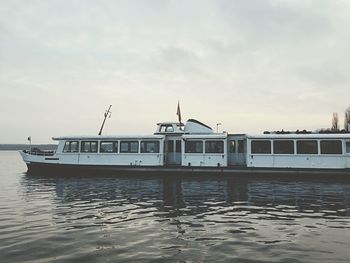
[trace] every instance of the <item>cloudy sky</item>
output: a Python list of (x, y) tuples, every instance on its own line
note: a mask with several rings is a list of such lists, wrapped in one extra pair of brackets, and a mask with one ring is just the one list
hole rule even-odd
[(0, 0), (0, 143), (23, 143), (30, 134), (34, 143), (49, 143), (52, 136), (76, 134), (97, 134), (105, 109), (112, 103), (112, 116), (105, 126), (105, 134), (153, 133), (157, 121), (176, 121), (176, 107), (179, 99), (184, 119), (195, 118), (213, 127), (220, 121), (222, 129), (234, 133), (259, 133), (264, 130), (289, 129), (314, 129), (331, 126), (332, 112), (338, 112), (342, 126), (344, 110), (350, 105), (349, 91), (350, 87), (350, 1), (346, 0), (189, 0), (82, 1), (68, 0), (46, 1), (18, 0)]

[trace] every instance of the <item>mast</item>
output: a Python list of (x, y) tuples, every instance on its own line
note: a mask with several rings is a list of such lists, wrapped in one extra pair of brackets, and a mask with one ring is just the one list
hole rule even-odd
[(108, 109), (104, 114), (104, 119), (102, 123), (102, 125), (98, 134), (99, 135), (103, 134), (102, 133), (103, 128), (107, 117), (107, 115), (110, 119), (111, 115), (111, 111), (110, 110), (112, 106), (111, 104)]

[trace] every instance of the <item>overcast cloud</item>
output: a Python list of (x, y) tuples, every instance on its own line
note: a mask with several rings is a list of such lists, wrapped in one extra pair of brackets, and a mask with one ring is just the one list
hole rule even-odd
[(223, 129), (233, 133), (258, 133), (264, 130), (313, 128), (330, 127), (333, 112), (338, 112), (342, 120), (345, 108), (349, 106), (350, 60), (350, 0), (264, 0), (168, 1), (164, 0), (134, 1), (63, 1), (0, 0), (0, 143), (25, 142), (27, 136), (32, 135), (34, 142), (49, 142), (52, 136), (72, 134), (97, 134), (105, 108), (112, 104), (112, 118), (106, 123), (105, 134), (153, 133), (156, 121), (176, 121), (176, 105), (180, 99), (184, 119), (196, 118), (214, 127), (220, 121)]

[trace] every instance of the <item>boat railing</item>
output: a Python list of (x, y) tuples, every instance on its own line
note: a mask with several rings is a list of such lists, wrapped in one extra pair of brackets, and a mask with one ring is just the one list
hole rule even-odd
[(24, 153), (32, 155), (43, 156), (53, 156), (55, 153), (55, 151), (49, 150), (31, 149), (33, 150), (23, 150)]

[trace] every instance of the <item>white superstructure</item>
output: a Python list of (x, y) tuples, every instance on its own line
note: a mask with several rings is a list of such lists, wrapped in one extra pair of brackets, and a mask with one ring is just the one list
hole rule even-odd
[(59, 143), (56, 152), (30, 151), (22, 151), (21, 155), (28, 166), (42, 164), (48, 165), (121, 167), (177, 167), (181, 168), (210, 167), (233, 169), (238, 168), (294, 168), (307, 169), (311, 168), (324, 169), (345, 169), (350, 168), (350, 133), (328, 134), (266, 134), (257, 136), (240, 134), (214, 133), (210, 127), (198, 121), (191, 119), (184, 124), (173, 122), (158, 123), (156, 132), (152, 135), (136, 136), (77, 136), (53, 137)]

